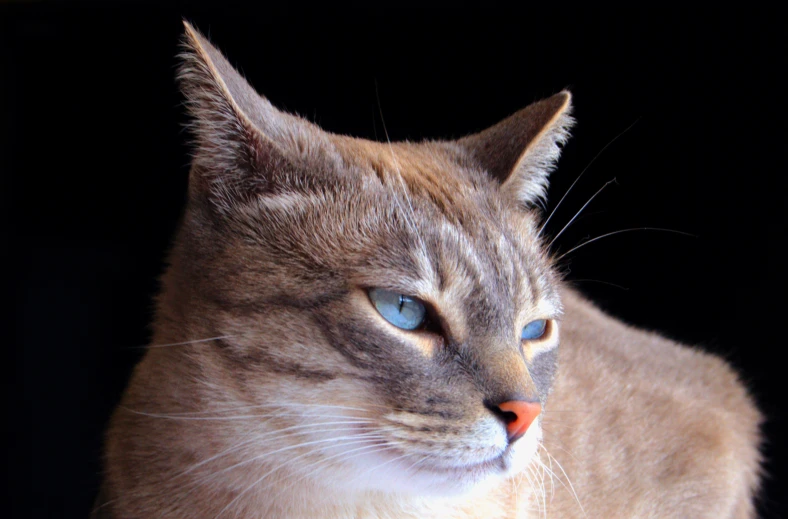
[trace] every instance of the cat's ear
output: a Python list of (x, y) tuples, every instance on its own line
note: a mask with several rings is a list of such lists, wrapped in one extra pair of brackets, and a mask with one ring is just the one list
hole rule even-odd
[(481, 132), (456, 141), (470, 154), (471, 158), (498, 181), (505, 196), (521, 205), (530, 206), (546, 195), (549, 174), (555, 166), (562, 146), (569, 137), (569, 131), (574, 121), (571, 115), (571, 94), (566, 90), (545, 99), (534, 103), (519, 111), (495, 125)]
[(319, 149), (331, 146), (324, 133), (304, 119), (279, 111), (266, 99), (258, 94), (213, 45), (186, 21), (178, 80), (192, 118), (190, 126), (195, 139), (193, 165), (190, 181), (191, 195), (206, 193), (215, 201), (226, 207), (238, 198), (247, 198), (275, 189), (277, 181), (285, 177), (292, 178), (304, 158)]

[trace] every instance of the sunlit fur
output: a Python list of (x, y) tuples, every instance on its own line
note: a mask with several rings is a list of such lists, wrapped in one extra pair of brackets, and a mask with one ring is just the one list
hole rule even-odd
[[(134, 374), (107, 434), (105, 486), (96, 513), (98, 517), (332, 517), (751, 517), (757, 470), (757, 414), (734, 375), (721, 361), (612, 321), (563, 287), (538, 233), (536, 205), (570, 127), (570, 94), (564, 92), (532, 105), (483, 133), (450, 142), (378, 143), (330, 134), (302, 119), (281, 112), (255, 93), (212, 45), (187, 24), (180, 80), (193, 119), (194, 153), (187, 205), (158, 297), (153, 342)], [(374, 286), (422, 299), (433, 310), (433, 330), (398, 330), (379, 315), (366, 294)], [(513, 399), (540, 401), (545, 412), (512, 444), (493, 404)], [(550, 320), (545, 337), (521, 342), (521, 328), (537, 318)]]

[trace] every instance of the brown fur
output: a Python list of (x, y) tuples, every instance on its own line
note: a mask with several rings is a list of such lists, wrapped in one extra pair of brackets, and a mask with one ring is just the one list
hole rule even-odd
[[(189, 200), (158, 301), (153, 343), (136, 370), (107, 433), (105, 486), (96, 513), (115, 518), (172, 517), (674, 517), (753, 518), (752, 498), (757, 487), (759, 414), (731, 369), (719, 359), (614, 321), (562, 285), (538, 236), (534, 202), (544, 194), (547, 178), (571, 124), (568, 92), (531, 105), (485, 132), (453, 142), (377, 143), (329, 134), (302, 119), (279, 112), (249, 86), (202, 36), (188, 25), (181, 83), (194, 119), (195, 150)], [(420, 298), (433, 309), (434, 329), (408, 332), (387, 324), (374, 308), (365, 292), (373, 286)], [(496, 404), (507, 400), (540, 401), (545, 411), (522, 438), (509, 444)], [(520, 341), (520, 329), (534, 319), (550, 319), (548, 333), (537, 341)]]

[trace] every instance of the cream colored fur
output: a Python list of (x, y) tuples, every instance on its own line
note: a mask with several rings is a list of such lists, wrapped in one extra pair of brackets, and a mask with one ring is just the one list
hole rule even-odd
[[(131, 518), (599, 518), (752, 518), (759, 474), (759, 413), (732, 369), (721, 359), (612, 320), (561, 282), (537, 230), (540, 216), (534, 209), (572, 123), (570, 95), (565, 92), (531, 105), (485, 132), (452, 142), (378, 143), (329, 134), (301, 119), (278, 111), (250, 87), (200, 34), (188, 25), (181, 82), (194, 120), (195, 152), (187, 206), (158, 298), (153, 343), (136, 369), (107, 434), (104, 487), (94, 517)], [(369, 287), (381, 287), (422, 299), (436, 311), (434, 328), (413, 331), (397, 330), (377, 313), (366, 294)], [(541, 403), (544, 412), (515, 443), (507, 439), (506, 424), (493, 412), (497, 401), (516, 399)], [(534, 319), (550, 320), (549, 333), (537, 340), (521, 341), (520, 329)]]

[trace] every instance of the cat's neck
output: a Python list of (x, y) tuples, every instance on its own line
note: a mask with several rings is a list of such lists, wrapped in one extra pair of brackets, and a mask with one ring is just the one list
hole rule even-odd
[(272, 503), (268, 495), (259, 495), (260, 503), (268, 510), (264, 517), (298, 518), (307, 517), (318, 517), (326, 519), (353, 519), (386, 517), (401, 519), (442, 519), (449, 517), (460, 519), (487, 519), (524, 517), (508, 506), (504, 492), (492, 491), (445, 497), (407, 495), (403, 494), (390, 494), (374, 491), (355, 494), (346, 493), (325, 487), (310, 485), (304, 485), (282, 493)]

